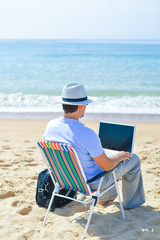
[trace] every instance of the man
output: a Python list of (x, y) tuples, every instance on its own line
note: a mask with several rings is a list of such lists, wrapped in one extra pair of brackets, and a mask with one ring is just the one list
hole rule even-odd
[[(88, 99), (85, 89), (83, 85), (78, 83), (69, 83), (64, 86), (62, 93), (62, 105), (64, 112), (64, 117), (49, 121), (44, 134), (44, 139), (50, 141), (54, 141), (72, 144), (78, 155), (85, 173), (87, 180), (88, 180), (95, 176), (104, 170), (107, 171), (117, 166), (115, 171), (117, 178), (122, 177), (122, 184), (123, 202), (124, 208), (128, 209), (137, 207), (141, 205), (145, 202), (142, 177), (140, 166), (140, 162), (138, 156), (134, 154), (132, 155), (128, 152), (122, 151), (109, 158), (104, 152), (99, 138), (95, 132), (91, 129), (86, 127), (78, 120), (84, 116), (86, 107), (89, 103), (94, 102), (90, 99)], [(109, 200), (113, 200), (116, 196), (116, 192), (115, 187), (113, 191), (112, 189), (101, 197), (99, 203), (103, 205)], [(101, 189), (104, 189), (113, 183), (113, 177), (106, 175), (101, 187)], [(93, 190), (97, 188), (99, 179), (90, 185)]]

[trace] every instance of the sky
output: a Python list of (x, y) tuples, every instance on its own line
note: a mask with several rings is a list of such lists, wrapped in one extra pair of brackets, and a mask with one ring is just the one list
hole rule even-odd
[(12, 38), (21, 39), (27, 38), (54, 39), (156, 39), (160, 39), (160, 0), (0, 0), (0, 39), (14, 39)]

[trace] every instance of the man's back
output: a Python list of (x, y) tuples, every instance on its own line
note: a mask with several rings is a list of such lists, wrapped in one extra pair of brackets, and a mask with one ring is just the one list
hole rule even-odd
[(91, 178), (102, 171), (102, 170), (98, 165), (92, 158), (101, 155), (103, 151), (99, 138), (93, 130), (86, 127), (79, 121), (74, 119), (66, 118), (61, 118), (63, 117), (56, 119), (49, 122), (46, 128), (44, 135), (44, 139), (50, 141), (69, 143), (69, 144), (74, 145), (73, 146), (77, 152), (83, 168), (86, 175), (87, 179)]

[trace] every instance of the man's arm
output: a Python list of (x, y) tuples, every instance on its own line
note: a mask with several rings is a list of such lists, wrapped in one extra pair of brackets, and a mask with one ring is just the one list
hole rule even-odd
[(121, 151), (109, 158), (104, 152), (103, 148), (102, 147), (100, 139), (97, 135), (93, 130), (87, 128), (87, 130), (84, 143), (85, 148), (86, 148), (90, 155), (93, 159), (102, 169), (106, 171), (110, 170), (118, 165), (118, 163), (122, 161), (129, 160), (131, 157), (131, 153), (127, 152)]
[(102, 169), (106, 171), (110, 170), (115, 167), (116, 167), (117, 164), (122, 161), (129, 160), (130, 160), (131, 156), (131, 153), (122, 151), (120, 151), (120, 152), (116, 154), (109, 158), (104, 152), (99, 156), (97, 157), (93, 157), (94, 160)]

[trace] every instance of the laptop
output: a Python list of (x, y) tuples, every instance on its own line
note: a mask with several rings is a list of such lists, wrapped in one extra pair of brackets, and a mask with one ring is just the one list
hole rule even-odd
[(132, 154), (134, 141), (135, 129), (135, 125), (125, 124), (109, 122), (104, 122), (100, 121), (99, 126), (99, 135), (102, 145), (107, 156), (110, 157), (119, 152), (120, 151), (124, 151), (131, 152)]

